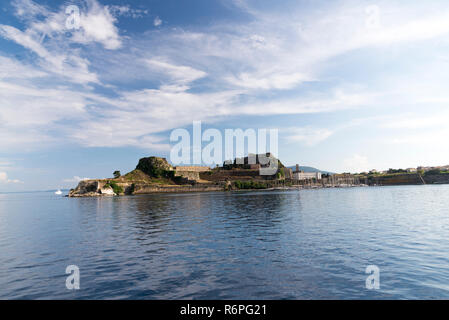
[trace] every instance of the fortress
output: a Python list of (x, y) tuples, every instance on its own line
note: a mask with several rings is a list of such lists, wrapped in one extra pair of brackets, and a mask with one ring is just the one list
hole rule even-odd
[(187, 178), (188, 180), (199, 181), (200, 181), (200, 173), (209, 172), (211, 171), (211, 168), (206, 166), (176, 166), (178, 167), (174, 167), (175, 176), (180, 177)]
[(178, 172), (204, 172), (211, 171), (211, 168), (206, 166), (177, 166), (179, 167), (174, 167), (174, 170)]

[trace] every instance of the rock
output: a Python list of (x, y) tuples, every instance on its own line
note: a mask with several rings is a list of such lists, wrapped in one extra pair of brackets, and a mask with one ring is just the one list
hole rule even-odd
[(99, 181), (97, 180), (83, 180), (85, 181), (80, 181), (77, 187), (69, 192), (69, 196), (71, 197), (75, 197), (92, 196), (99, 195)]
[(115, 194), (112, 188), (110, 187), (104, 187), (100, 189), (100, 193), (103, 195), (108, 195), (112, 196), (115, 195)]
[(148, 158), (144, 158), (140, 159), (136, 169), (139, 170), (152, 177), (160, 177), (164, 175), (167, 171), (173, 171), (173, 167), (169, 164), (165, 158), (155, 157), (146, 157)]
[(113, 183), (122, 189), (122, 194), (132, 194), (134, 191), (134, 184), (127, 182), (118, 182), (117, 180), (109, 179), (111, 180), (103, 179), (97, 180), (89, 180), (81, 181), (75, 189), (70, 190), (68, 197), (87, 197), (108, 196), (112, 196), (117, 195), (111, 185)]

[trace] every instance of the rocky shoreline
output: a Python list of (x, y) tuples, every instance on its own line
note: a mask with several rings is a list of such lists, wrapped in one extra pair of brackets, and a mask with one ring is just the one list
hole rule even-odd
[(114, 192), (112, 188), (107, 188), (103, 187), (108, 183), (108, 180), (86, 180), (80, 182), (77, 188), (70, 190), (68, 197), (95, 197), (108, 196), (131, 195), (158, 193), (176, 193), (199, 192), (224, 191), (224, 187), (215, 185), (198, 185), (194, 186), (190, 185), (159, 185), (145, 184), (123, 183), (116, 183), (120, 187), (125, 191), (121, 193)]

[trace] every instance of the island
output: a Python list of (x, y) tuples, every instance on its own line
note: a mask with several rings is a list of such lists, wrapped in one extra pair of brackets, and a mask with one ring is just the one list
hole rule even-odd
[(164, 158), (152, 156), (140, 159), (135, 169), (127, 174), (108, 179), (94, 179), (81, 181), (75, 189), (70, 190), (68, 197), (84, 197), (157, 193), (190, 192), (223, 191), (247, 189), (269, 189), (284, 186), (286, 179), (291, 179), (293, 175), (291, 169), (287, 168), (271, 154), (267, 153), (264, 158), (269, 160), (270, 164), (277, 163), (275, 171), (270, 175), (262, 175), (260, 169), (269, 166), (261, 163), (262, 155), (252, 155), (255, 160), (251, 162), (249, 157), (235, 159), (231, 162), (226, 162), (220, 167), (211, 168), (206, 166), (180, 166), (174, 167)]
[[(269, 153), (258, 155), (251, 154), (243, 158), (237, 158), (232, 161), (225, 161), (222, 166), (217, 166), (213, 168), (206, 166), (172, 166), (165, 158), (153, 156), (140, 159), (134, 170), (122, 176), (118, 171), (114, 172), (114, 178), (104, 179), (93, 179), (81, 181), (75, 189), (71, 189), (68, 195), (70, 197), (90, 197), (132, 195), (158, 193), (173, 193), (248, 190), (270, 190), (300, 188), (331, 188), (373, 186), (444, 184), (449, 183), (449, 172), (446, 167), (434, 167), (403, 170), (390, 170), (386, 172), (378, 172), (374, 170), (368, 173), (351, 174), (351, 173), (336, 174), (320, 172), (305, 172), (297, 165), (293, 167), (285, 167), (280, 160)], [(275, 169), (268, 174), (262, 170), (276, 163)]]

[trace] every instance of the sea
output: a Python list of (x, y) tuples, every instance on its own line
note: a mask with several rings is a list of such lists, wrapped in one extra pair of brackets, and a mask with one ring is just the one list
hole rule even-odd
[(69, 198), (50, 192), (0, 194), (0, 299), (259, 299), (449, 299), (449, 185), (428, 185), (422, 186), (367, 187), (296, 190), (163, 194), (94, 198)]

